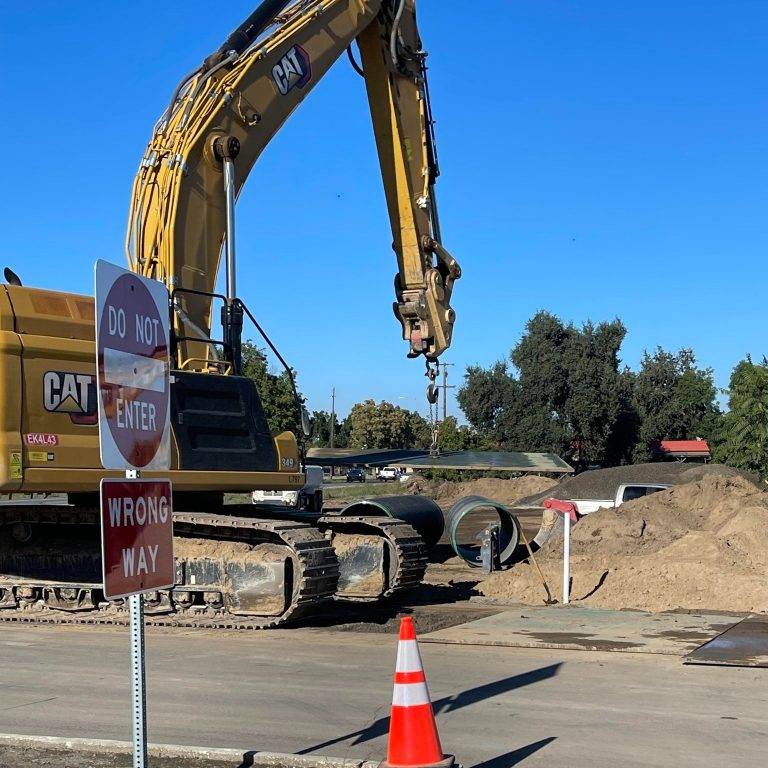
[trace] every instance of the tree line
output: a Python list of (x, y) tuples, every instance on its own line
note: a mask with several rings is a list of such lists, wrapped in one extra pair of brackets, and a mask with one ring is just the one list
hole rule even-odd
[(619, 353), (627, 331), (620, 319), (577, 327), (541, 310), (527, 324), (523, 336), (505, 359), (488, 367), (470, 366), (458, 395), (459, 405), (483, 448), (556, 452), (579, 469), (591, 466), (610, 466), (651, 460), (660, 440), (707, 439), (715, 461), (768, 475), (768, 362), (756, 363), (748, 356), (736, 365), (725, 393), (728, 409), (722, 412), (712, 369), (699, 366), (693, 349), (645, 351), (637, 372), (621, 364)]
[(670, 352), (657, 348), (653, 353), (645, 352), (638, 373), (620, 364), (619, 352), (627, 330), (620, 320), (581, 326), (567, 325), (550, 313), (538, 312), (528, 323), (522, 338), (509, 354), (509, 362), (503, 360), (487, 368), (468, 367), (465, 382), (457, 397), (470, 425), (491, 444), (509, 450), (539, 450), (557, 453), (580, 468), (595, 465), (608, 466), (651, 459), (654, 445), (661, 439), (705, 438), (712, 441), (721, 417), (712, 370), (699, 368), (692, 349)]
[[(721, 410), (712, 369), (700, 366), (692, 349), (669, 351), (659, 347), (644, 354), (637, 372), (620, 363), (620, 350), (627, 331), (620, 319), (578, 327), (542, 310), (531, 318), (520, 341), (510, 350), (507, 358), (489, 366), (469, 366), (456, 396), (466, 424), (450, 416), (440, 427), (440, 443), (443, 448), (555, 452), (578, 468), (649, 461), (659, 440), (702, 438), (708, 440), (714, 460), (768, 476), (768, 361), (755, 362), (748, 356), (734, 368), (725, 394), (727, 409)], [(365, 401), (355, 405), (344, 419), (333, 421), (333, 442), (336, 447), (372, 448), (427, 447), (431, 440), (431, 426), (421, 414), (386, 402)], [(299, 417), (287, 375), (269, 372), (262, 352), (251, 343), (244, 352), (245, 373), (256, 380), (272, 430), (296, 429)], [(331, 443), (331, 414), (321, 409), (311, 413), (311, 445), (326, 447)]]
[[(430, 422), (417, 412), (384, 401), (377, 403), (372, 400), (367, 400), (354, 405), (349, 414), (342, 420), (325, 410), (315, 410), (310, 415), (311, 433), (307, 443), (315, 447), (351, 447), (365, 449), (411, 447), (428, 447), (433, 436)], [(296, 401), (288, 374), (284, 371), (277, 372), (269, 367), (265, 351), (252, 342), (245, 341), (242, 350), (243, 374), (255, 382), (270, 429), (273, 434), (288, 430), (300, 434), (301, 425), (300, 405)], [(441, 426), (441, 444), (450, 449), (467, 447), (477, 439), (468, 426), (459, 426), (455, 418), (451, 417)], [(302, 405), (306, 399), (299, 392), (299, 401)]]

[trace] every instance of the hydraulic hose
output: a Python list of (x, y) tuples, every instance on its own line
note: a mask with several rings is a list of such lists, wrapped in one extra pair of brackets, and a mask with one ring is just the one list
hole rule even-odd
[(396, 12), (392, 27), (390, 39), (390, 54), (394, 65), (397, 66), (398, 57), (397, 50), (397, 37), (405, 6), (405, 0), (400, 0), (399, 6)]
[(239, 55), (249, 47), (274, 21), (277, 15), (294, 0), (264, 0), (229, 36), (216, 52), (207, 58), (205, 62), (206, 69), (216, 64), (231, 51), (235, 51)]
[(164, 132), (165, 127), (170, 121), (172, 117), (178, 100), (181, 93), (202, 70), (202, 66), (200, 66), (188, 73), (179, 83), (175, 89), (167, 108), (156, 125), (155, 132), (156, 134), (161, 128)]

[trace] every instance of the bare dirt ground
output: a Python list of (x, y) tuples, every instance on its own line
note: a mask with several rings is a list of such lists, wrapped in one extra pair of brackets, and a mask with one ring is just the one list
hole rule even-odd
[[(697, 609), (768, 612), (768, 592), (765, 588), (765, 574), (768, 567), (768, 495), (751, 480), (736, 473), (700, 473), (698, 479), (622, 505), (619, 509), (602, 509), (586, 517), (573, 528), (571, 550), (572, 595), (577, 602), (607, 608), (628, 608), (658, 611), (677, 609)], [(492, 575), (479, 588), (489, 598), (540, 605), (545, 595), (538, 574), (530, 563), (520, 563), (508, 572)], [(550, 584), (560, 584), (562, 564), (562, 535), (552, 537), (536, 557)]]
[(69, 752), (62, 752), (58, 750), (43, 750), (26, 748), (2, 747), (0, 751), (0, 757), (4, 768), (28, 768), (33, 765), (42, 768), (129, 768), (133, 765), (131, 755), (98, 755)]
[[(482, 495), (514, 507), (527, 539), (532, 540), (541, 525), (541, 504), (545, 498), (612, 498), (620, 482), (653, 482), (674, 484), (673, 489), (622, 505), (620, 510), (604, 509), (583, 519), (572, 531), (572, 599), (596, 607), (660, 611), (677, 609), (767, 612), (768, 600), (764, 575), (768, 566), (768, 494), (757, 477), (720, 465), (659, 464), (611, 468), (569, 477), (558, 483), (548, 478), (533, 476), (504, 480), (488, 478), (461, 483), (429, 483), (418, 478), (409, 484), (409, 490), (433, 497), (446, 513), (457, 499), (469, 495)], [(539, 573), (527, 559), (505, 572), (487, 577), (455, 556), (445, 535), (433, 553), (422, 593), (449, 596), (461, 602), (479, 594), (502, 603), (543, 604), (546, 595)], [(547, 542), (537, 556), (551, 590), (558, 592), (562, 577), (562, 534)]]
[[(463, 482), (430, 481), (417, 477), (392, 492), (418, 493), (434, 499), (446, 513), (459, 498), (470, 495), (484, 496), (514, 507), (529, 541), (539, 532), (544, 498), (612, 498), (621, 482), (653, 482), (674, 484), (673, 489), (622, 505), (619, 510), (602, 510), (582, 519), (572, 532), (572, 600), (597, 607), (654, 610), (768, 611), (768, 592), (764, 587), (768, 556), (768, 495), (757, 478), (724, 466), (663, 463), (627, 466), (584, 473), (558, 481), (534, 475), (508, 479), (485, 478)], [(397, 606), (388, 606), (383, 615), (336, 617), (339, 622), (358, 629), (365, 624), (375, 631), (389, 628), (400, 610), (423, 610), (425, 621), (433, 628), (452, 625), (460, 618), (469, 619), (470, 598), (484, 596), (498, 603), (542, 604), (546, 595), (537, 571), (527, 560), (502, 573), (486, 577), (479, 568), (471, 568), (453, 553), (446, 533), (432, 552), (424, 584)], [(558, 594), (562, 576), (562, 536), (555, 534), (536, 555), (552, 591)], [(489, 521), (477, 520), (478, 531)]]

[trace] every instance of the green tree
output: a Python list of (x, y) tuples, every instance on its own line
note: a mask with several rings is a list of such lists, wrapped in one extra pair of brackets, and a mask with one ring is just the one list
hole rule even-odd
[(564, 326), (560, 319), (547, 312), (540, 311), (529, 320), (522, 338), (511, 351), (510, 358), (517, 371), (520, 388), (518, 402), (513, 404), (504, 421), (509, 423), (511, 415), (515, 422), (511, 424), (513, 450), (534, 450), (553, 451), (561, 454), (570, 453), (568, 429), (564, 421), (564, 409), (568, 394), (568, 349), (572, 345), (575, 328)]
[[(301, 433), (301, 418), (300, 407), (296, 400), (288, 374), (284, 371), (278, 374), (271, 370), (268, 364), (265, 352), (250, 341), (244, 341), (242, 350), (243, 374), (255, 382), (270, 429), (274, 435), (283, 431), (293, 431), (298, 437)], [(300, 399), (303, 404), (303, 398), (300, 394)]]
[(619, 351), (627, 330), (619, 319), (594, 326), (588, 321), (580, 331), (569, 325), (569, 337), (562, 354), (565, 361), (565, 391), (560, 413), (572, 450), (573, 460), (581, 467), (596, 461), (607, 465), (617, 464), (629, 458), (629, 446), (633, 436), (630, 427), (632, 420), (632, 377), (628, 370), (620, 370)]
[(346, 421), (349, 432), (349, 445), (354, 448), (369, 449), (424, 447), (430, 444), (430, 430), (427, 421), (417, 413), (383, 401), (377, 404), (372, 399), (354, 405)]
[(457, 391), (457, 400), (462, 411), (473, 428), (491, 445), (501, 446), (512, 438), (504, 430), (503, 417), (518, 396), (519, 384), (509, 372), (507, 364), (502, 360), (485, 369), (479, 366), (470, 366), (466, 369), (464, 385)]
[(627, 459), (632, 433), (631, 392), (632, 378), (628, 371), (620, 369), (619, 352), (626, 330), (620, 320), (597, 324), (587, 323), (580, 329), (571, 324), (566, 325), (554, 315), (541, 311), (528, 322), (524, 335), (511, 352), (512, 373), (504, 361), (487, 368), (471, 367), (467, 369), (464, 386), (458, 392), (458, 400), (470, 424), (478, 434), (481, 444), (511, 450), (556, 452), (581, 465), (595, 462), (616, 463)]
[(351, 447), (351, 429), (352, 427), (349, 414), (340, 423), (335, 442), (336, 447)]
[(674, 354), (659, 347), (653, 355), (645, 353), (634, 386), (634, 400), (639, 420), (639, 430), (637, 443), (633, 455), (634, 461), (646, 461), (652, 457), (654, 445), (664, 439), (691, 439), (697, 437), (711, 440), (716, 436), (722, 416), (716, 401), (717, 392), (712, 369), (698, 368), (694, 352), (690, 349), (683, 349)]
[(729, 398), (729, 409), (722, 421), (721, 438), (715, 447), (715, 459), (740, 469), (756, 472), (763, 476), (768, 476), (768, 361), (764, 358), (762, 363), (754, 364), (749, 356), (736, 366), (731, 376), (728, 392)]
[[(323, 410), (313, 411), (310, 417), (311, 429), (310, 444), (315, 447), (330, 447), (331, 443), (331, 414)], [(345, 447), (346, 445), (341, 425), (338, 420), (338, 417), (334, 416), (334, 424), (333, 441), (334, 447)]]
[(455, 451), (466, 450), (477, 448), (477, 437), (473, 430), (467, 425), (460, 425), (455, 417), (449, 415), (446, 419), (441, 421), (439, 425), (439, 446), (442, 451)]

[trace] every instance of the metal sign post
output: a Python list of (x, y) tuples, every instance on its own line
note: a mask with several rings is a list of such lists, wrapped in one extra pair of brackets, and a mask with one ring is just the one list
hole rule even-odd
[(135, 768), (145, 768), (147, 761), (146, 693), (145, 688), (145, 657), (144, 634), (143, 594), (134, 594), (129, 597), (130, 619), (131, 667), (133, 764)]
[(101, 463), (105, 469), (125, 469), (125, 480), (101, 480), (101, 521), (103, 582), (105, 598), (127, 597), (129, 603), (133, 763), (134, 768), (147, 768), (147, 730), (143, 592), (172, 588), (175, 581), (173, 554), (172, 490), (170, 480), (141, 480), (140, 470), (170, 470), (170, 385), (168, 293), (162, 283), (144, 278), (100, 260), (96, 265), (96, 329), (99, 430)]

